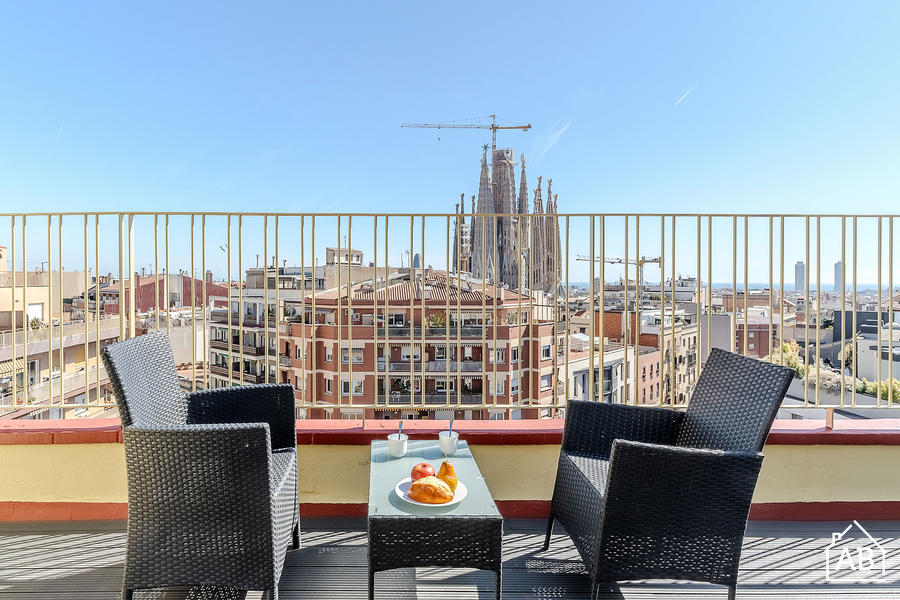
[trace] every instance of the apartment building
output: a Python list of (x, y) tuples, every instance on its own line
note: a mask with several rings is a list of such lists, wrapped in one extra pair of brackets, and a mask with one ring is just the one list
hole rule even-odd
[(52, 403), (79, 404), (92, 403), (97, 401), (96, 382), (105, 387), (109, 380), (97, 355), (97, 339), (100, 348), (119, 339), (119, 324), (116, 318), (102, 318), (98, 321), (78, 322), (40, 326), (17, 331), (14, 337), (12, 332), (0, 333), (0, 405), (6, 406), (4, 418), (80, 418), (97, 416), (97, 409), (52, 408)]
[[(230, 290), (219, 283), (214, 282), (212, 272), (207, 270), (204, 280), (182, 273), (157, 276), (143, 276), (137, 273), (133, 274), (133, 280), (135, 299), (135, 312), (144, 313), (155, 310), (157, 306), (163, 311), (167, 309), (193, 306), (200, 307), (218, 303), (223, 306)], [(132, 291), (132, 281), (126, 279), (123, 286), (121, 281), (107, 277), (105, 282), (98, 282), (87, 290), (88, 306), (91, 307), (98, 297), (104, 314), (118, 314), (120, 309), (120, 296), (124, 297), (122, 303), (127, 309)]]
[[(568, 380), (568, 387), (561, 385), (560, 396), (571, 399), (601, 401), (608, 403), (649, 404), (661, 402), (662, 387), (659, 348), (629, 346), (626, 351), (624, 344), (613, 342), (603, 343), (603, 356), (601, 362), (599, 338), (592, 340), (582, 333), (570, 334), (568, 354), (562, 349), (565, 366), (561, 369), (563, 381)], [(588, 393), (591, 387), (590, 373), (592, 362), (590, 343), (594, 343), (593, 362), (593, 394)]]
[(306, 416), (330, 418), (443, 418), (473, 419), (534, 418), (555, 416), (553, 388), (563, 362), (558, 353), (561, 328), (553, 322), (533, 320), (533, 300), (510, 290), (432, 271), (424, 274), (400, 272), (372, 283), (371, 279), (319, 292), (283, 303), (284, 318), (279, 326), (270, 316), (265, 297), (245, 297), (242, 309), (243, 341), (238, 339), (236, 310), (232, 310), (231, 354), (228, 350), (227, 313), (214, 315), (211, 333), (211, 386), (243, 381), (249, 383), (267, 380), (292, 383), (297, 399), (316, 406), (308, 409)]
[(900, 379), (900, 324), (889, 322), (879, 324), (876, 319), (868, 321), (859, 327), (859, 333), (856, 339), (856, 348), (857, 356), (856, 360), (857, 376), (871, 381), (879, 379), (879, 369), (882, 380), (893, 378)]

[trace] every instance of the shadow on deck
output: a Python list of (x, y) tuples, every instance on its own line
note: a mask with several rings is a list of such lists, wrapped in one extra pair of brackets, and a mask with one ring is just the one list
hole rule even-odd
[[(125, 541), (123, 522), (0, 524), (0, 600), (54, 598), (103, 600), (119, 598)], [(842, 531), (846, 523), (807, 523), (753, 522), (749, 526), (743, 552), (738, 590), (738, 599), (821, 600), (843, 598), (881, 600), (900, 597), (900, 521), (869, 523), (868, 532), (883, 546), (887, 554), (885, 579), (879, 583), (825, 583), (824, 549), (831, 541), (831, 531)], [(283, 600), (366, 599), (366, 526), (363, 520), (303, 519), (302, 549), (288, 553), (279, 593)], [(570, 542), (560, 527), (555, 530), (550, 552), (540, 552), (544, 521), (510, 520), (505, 523), (503, 597), (512, 600), (587, 599), (590, 582)], [(488, 600), (493, 598), (493, 574), (465, 569), (422, 568), (394, 570), (376, 575), (376, 598), (396, 600)], [(654, 581), (624, 583), (600, 596), (606, 600), (628, 600), (726, 598), (725, 587), (683, 582)], [(219, 599), (259, 598), (259, 594), (217, 590), (139, 591), (136, 599)]]

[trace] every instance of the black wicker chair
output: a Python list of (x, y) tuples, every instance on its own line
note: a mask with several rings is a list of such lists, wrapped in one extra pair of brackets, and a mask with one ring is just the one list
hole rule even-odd
[(123, 597), (129, 600), (137, 589), (192, 586), (266, 591), (273, 600), (278, 598), (278, 586), (287, 547), (299, 548), (296, 435), (293, 392), (290, 385), (263, 385), (223, 388), (184, 394), (179, 387), (171, 346), (165, 331), (129, 339), (103, 348), (102, 355), (114, 389), (123, 427), (128, 479), (129, 511)]
[(686, 413), (670, 409), (576, 401), (569, 402), (544, 548), (548, 550), (554, 519), (561, 522), (582, 557), (592, 580), (591, 598), (601, 589), (618, 581), (645, 579), (674, 579), (700, 581), (729, 586), (729, 599), (735, 598), (741, 547), (751, 501), (763, 457), (760, 452), (793, 374), (780, 366), (714, 349), (697, 383)]

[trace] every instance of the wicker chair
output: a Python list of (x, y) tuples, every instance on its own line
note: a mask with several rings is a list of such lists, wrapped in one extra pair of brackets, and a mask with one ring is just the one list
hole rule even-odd
[(132, 599), (134, 590), (178, 586), (205, 586), (243, 590), (264, 590), (275, 600), (287, 547), (299, 548), (296, 436), (293, 393), (290, 385), (263, 385), (222, 388), (185, 394), (179, 388), (172, 350), (165, 331), (136, 337), (102, 348), (102, 356), (112, 383), (123, 427), (128, 483), (129, 511), (123, 593), (125, 600)]
[(714, 349), (697, 383), (686, 413), (670, 409), (576, 401), (569, 402), (544, 548), (548, 550), (554, 519), (561, 522), (582, 557), (592, 580), (591, 597), (618, 581), (644, 579), (681, 579), (728, 585), (728, 599), (735, 598), (741, 547), (751, 501), (763, 457), (760, 452), (793, 374), (780, 366)]

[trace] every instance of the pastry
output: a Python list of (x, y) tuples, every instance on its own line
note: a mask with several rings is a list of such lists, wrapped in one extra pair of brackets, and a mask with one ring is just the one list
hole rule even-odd
[(411, 485), (408, 493), (410, 498), (416, 501), (431, 504), (443, 504), (451, 501), (454, 496), (454, 492), (447, 483), (435, 476), (427, 476), (414, 481)]

